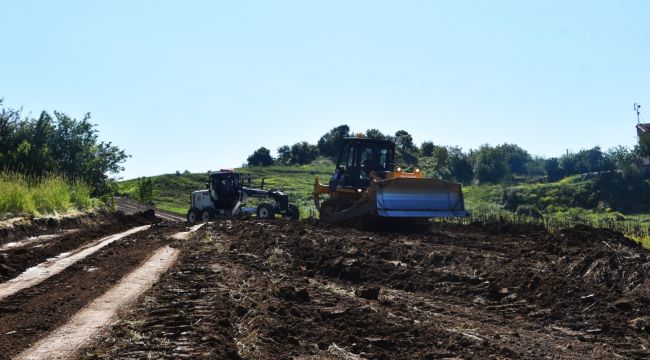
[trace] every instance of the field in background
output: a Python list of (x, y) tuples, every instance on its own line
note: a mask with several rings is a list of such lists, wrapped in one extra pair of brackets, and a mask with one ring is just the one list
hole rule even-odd
[[(583, 179), (579, 176), (573, 176), (554, 183), (523, 184), (511, 186), (501, 185), (476, 185), (464, 187), (466, 207), (472, 214), (471, 219), (449, 220), (455, 222), (489, 222), (502, 220), (515, 223), (540, 224), (553, 231), (581, 224), (597, 227), (613, 229), (624, 233), (650, 248), (650, 214), (625, 214), (612, 210), (605, 204), (595, 199), (592, 189), (593, 179)], [(308, 165), (294, 166), (245, 167), (235, 170), (252, 176), (252, 187), (260, 187), (262, 177), (265, 179), (265, 188), (281, 189), (289, 194), (291, 202), (295, 203), (301, 208), (301, 217), (318, 216), (311, 197), (315, 176), (320, 176), (321, 182), (326, 183), (335, 165), (325, 159)], [(195, 190), (204, 189), (207, 179), (207, 173), (200, 174), (167, 174), (154, 177), (155, 207), (185, 215), (189, 207), (189, 194)], [(137, 199), (137, 178), (119, 183), (120, 192)]]
[[(251, 187), (260, 187), (262, 179), (264, 179), (264, 189), (279, 189), (289, 194), (290, 201), (298, 205), (301, 210), (301, 217), (308, 217), (316, 214), (311, 194), (315, 176), (321, 176), (321, 182), (327, 183), (334, 166), (330, 161), (323, 160), (307, 165), (255, 167), (248, 167), (236, 169), (236, 171), (251, 176)], [(157, 208), (185, 215), (189, 209), (190, 193), (196, 190), (205, 189), (208, 176), (207, 173), (181, 174), (167, 174), (153, 177), (155, 204)], [(138, 186), (138, 179), (131, 179), (119, 183), (119, 190), (121, 194), (127, 194), (137, 200)]]
[(94, 207), (98, 201), (90, 197), (91, 187), (80, 181), (70, 181), (61, 176), (51, 175), (40, 178), (35, 178), (12, 172), (0, 172), (0, 218), (17, 215), (30, 215), (61, 214), (79, 210), (84, 210)]

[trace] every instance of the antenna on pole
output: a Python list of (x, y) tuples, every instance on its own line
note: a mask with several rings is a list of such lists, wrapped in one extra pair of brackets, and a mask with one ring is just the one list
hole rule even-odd
[(641, 105), (637, 103), (634, 103), (634, 111), (636, 112), (637, 118), (637, 124), (640, 124), (640, 111)]

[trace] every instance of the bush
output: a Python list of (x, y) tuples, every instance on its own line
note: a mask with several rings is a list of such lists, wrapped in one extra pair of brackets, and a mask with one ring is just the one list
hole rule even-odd
[(542, 218), (542, 213), (536, 207), (529, 205), (519, 205), (516, 210), (515, 213), (520, 216), (528, 216), (533, 218), (538, 219)]
[(264, 147), (260, 147), (259, 149), (255, 150), (253, 154), (248, 157), (247, 160), (248, 166), (268, 166), (273, 165), (273, 159), (270, 154), (270, 150)]
[(90, 123), (90, 114), (86, 114), (81, 120), (71, 118), (65, 114), (55, 111), (53, 115), (43, 111), (38, 119), (26, 117), (22, 119), (20, 111), (2, 108), (0, 112), (0, 169), (7, 169), (43, 178), (50, 178), (49, 174), (60, 174), (66, 179), (78, 179), (92, 186), (94, 195), (101, 196), (112, 189), (106, 184), (109, 180), (108, 175), (123, 170), (121, 165), (129, 156), (122, 150), (110, 143), (99, 141), (96, 126)]

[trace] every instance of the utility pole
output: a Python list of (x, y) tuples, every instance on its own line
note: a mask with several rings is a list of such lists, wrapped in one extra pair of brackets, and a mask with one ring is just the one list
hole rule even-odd
[(634, 111), (636, 112), (637, 118), (637, 124), (640, 124), (640, 111), (641, 105), (637, 103), (634, 103)]

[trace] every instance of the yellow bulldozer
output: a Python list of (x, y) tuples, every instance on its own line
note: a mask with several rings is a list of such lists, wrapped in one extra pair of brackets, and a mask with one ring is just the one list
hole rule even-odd
[(423, 177), (420, 169), (415, 167), (406, 168), (396, 165), (395, 145), (391, 140), (372, 139), (359, 136), (344, 138), (336, 168), (327, 185), (321, 184), (318, 176), (315, 180), (313, 193), (315, 205), (319, 212), (321, 220), (330, 223), (360, 225), (390, 223), (420, 224), (427, 223), (430, 218), (447, 217), (464, 217), (469, 215), (465, 209), (461, 184)]

